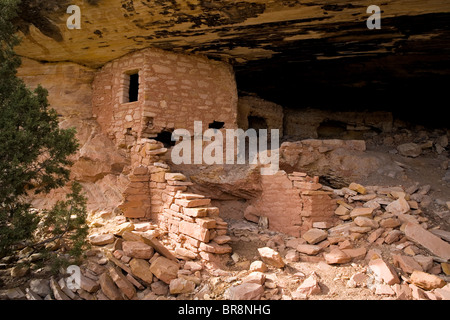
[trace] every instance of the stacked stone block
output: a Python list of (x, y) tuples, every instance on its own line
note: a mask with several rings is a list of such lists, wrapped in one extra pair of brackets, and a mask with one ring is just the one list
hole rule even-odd
[(226, 235), (227, 231), (227, 223), (219, 217), (219, 209), (210, 205), (211, 200), (202, 195), (189, 193), (186, 193), (187, 188), (190, 184), (184, 175), (177, 173), (166, 173), (167, 186), (163, 193), (164, 205), (164, 209), (157, 219), (161, 227), (168, 232), (168, 236), (176, 243), (175, 253), (180, 257), (193, 259), (200, 258), (207, 260), (211, 260), (211, 254), (223, 254), (232, 252), (230, 245), (225, 244), (232, 239)]
[(261, 176), (262, 193), (260, 197), (250, 202), (250, 204), (246, 209), (244, 217), (249, 220), (258, 223), (262, 216), (268, 219), (268, 229), (281, 232), (297, 237), (300, 236), (311, 228), (314, 222), (322, 222), (329, 224), (333, 223), (336, 219), (333, 215), (336, 205), (336, 201), (331, 198), (332, 192), (324, 191), (321, 184), (318, 181), (318, 177), (308, 177), (306, 173), (295, 172), (289, 175), (283, 171), (279, 171), (275, 175), (269, 176)]
[[(131, 53), (104, 65), (95, 75), (92, 93), (93, 98), (92, 111), (103, 132), (114, 141), (116, 145), (127, 150), (131, 146), (142, 138), (153, 138), (163, 131), (171, 131), (175, 129), (182, 129), (193, 130), (194, 121), (202, 121), (205, 126), (215, 121), (225, 122), (226, 128), (235, 128), (237, 124), (237, 93), (233, 70), (227, 64), (198, 56), (177, 54), (156, 49), (150, 48)], [(130, 102), (126, 99), (129, 87), (129, 74), (138, 73), (139, 77), (138, 101)]]
[(219, 209), (210, 206), (211, 200), (202, 195), (187, 192), (188, 188), (192, 183), (187, 181), (187, 177), (180, 173), (171, 173), (168, 165), (163, 162), (162, 158), (167, 151), (163, 144), (155, 140), (149, 139), (141, 139), (131, 150), (132, 167), (134, 168), (129, 176), (130, 182), (124, 194), (125, 200), (120, 207), (124, 213), (125, 217), (134, 218), (146, 218), (155, 221), (163, 231), (167, 231), (167, 234), (173, 245), (175, 254), (181, 259), (198, 259), (211, 260), (214, 254), (223, 254), (231, 252), (231, 247), (225, 244), (231, 240), (227, 235), (227, 223), (219, 217)]

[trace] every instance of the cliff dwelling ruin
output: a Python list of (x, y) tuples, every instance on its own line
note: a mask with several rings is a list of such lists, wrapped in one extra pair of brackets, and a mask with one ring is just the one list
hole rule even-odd
[[(76, 127), (80, 147), (71, 170), (71, 179), (81, 183), (87, 196), (92, 246), (109, 250), (108, 261), (137, 281), (126, 299), (166, 297), (192, 299), (348, 299), (361, 299), (449, 299), (450, 265), (450, 207), (449, 126), (445, 112), (450, 74), (450, 5), (444, 1), (409, 1), (382, 3), (382, 29), (373, 31), (366, 27), (368, 1), (356, 0), (346, 4), (317, 1), (228, 1), (71, 1), (81, 8), (81, 29), (66, 29), (66, 3), (41, 8), (41, 24), (27, 14), (35, 1), (24, 1), (22, 18), (17, 21), (23, 41), (16, 50), (23, 60), (18, 74), (31, 88), (39, 84), (49, 90), (49, 102), (58, 111), (62, 128)], [(260, 175), (260, 164), (174, 164), (170, 154), (177, 143), (170, 138), (178, 128), (193, 132), (195, 121), (202, 121), (203, 128), (225, 132), (230, 129), (279, 131), (279, 171), (272, 175)], [(143, 242), (158, 255), (149, 259), (153, 278), (144, 280), (131, 271), (133, 248), (122, 247), (122, 242)], [(67, 192), (66, 188), (33, 199), (35, 209), (48, 208)], [(418, 270), (443, 280), (437, 286), (425, 288), (414, 281)], [(94, 299), (109, 298), (102, 288), (77, 294)], [(98, 280), (103, 271), (97, 273), (89, 266), (81, 271)], [(246, 282), (239, 280), (254, 271), (259, 278)], [(269, 265), (269, 271), (255, 267), (254, 260)], [(221, 278), (212, 285), (206, 270)], [(175, 274), (163, 273), (174, 264)], [(388, 270), (391, 280), (380, 270)], [(247, 282), (256, 286), (240, 287)]]

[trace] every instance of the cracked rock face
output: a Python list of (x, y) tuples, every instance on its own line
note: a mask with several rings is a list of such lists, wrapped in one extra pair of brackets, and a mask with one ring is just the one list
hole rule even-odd
[(73, 62), (91, 68), (97, 68), (130, 52), (150, 47), (177, 52), (197, 54), (229, 62), (234, 68), (239, 91), (256, 93), (262, 98), (292, 109), (312, 107), (361, 111), (366, 109), (392, 111), (399, 117), (412, 116), (412, 108), (432, 107), (429, 113), (414, 113), (414, 120), (434, 124), (439, 120), (430, 115), (440, 111), (441, 101), (445, 100), (446, 84), (449, 78), (449, 26), (450, 6), (448, 2), (437, 0), (426, 1), (410, 0), (380, 4), (381, 14), (381, 29), (368, 30), (366, 22), (370, 15), (366, 9), (374, 3), (368, 0), (356, 0), (343, 4), (317, 0), (300, 1), (294, 0), (194, 0), (166, 1), (100, 0), (78, 1), (81, 12), (81, 29), (68, 30), (66, 23), (71, 14), (66, 13), (68, 1), (23, 0), (22, 11), (16, 22), (23, 40), (17, 51), (21, 56), (44, 62)]
[[(439, 37), (447, 33), (437, 26), (450, 12), (450, 6), (444, 2), (436, 0), (425, 3), (415, 0), (398, 3), (387, 3), (382, 6), (383, 23), (386, 27), (382, 32), (370, 33), (366, 26), (366, 21), (369, 16), (366, 11), (371, 1), (356, 0), (346, 4), (330, 4), (325, 1), (254, 0), (250, 1), (216, 0), (173, 1), (93, 0), (77, 3), (81, 10), (81, 30), (69, 30), (66, 26), (66, 21), (70, 15), (66, 13), (68, 1), (49, 1), (25, 0), (21, 7), (22, 11), (17, 22), (25, 38), (19, 50), (20, 54), (39, 60), (56, 61), (72, 61), (92, 67), (97, 67), (129, 52), (147, 47), (157, 47), (168, 50), (180, 50), (205, 54), (212, 57), (229, 58), (238, 63), (268, 58), (281, 54), (291, 48), (304, 48), (303, 54), (312, 53), (307, 46), (320, 39), (324, 39), (332, 47), (319, 49), (324, 51), (315, 53), (317, 59), (331, 59), (344, 56), (374, 55), (395, 50), (407, 40), (411, 42)], [(338, 45), (346, 42), (353, 42), (345, 48)], [(415, 28), (406, 25), (411, 22), (416, 24)], [(433, 25), (426, 26), (427, 21), (434, 21)], [(431, 20), (423, 20), (427, 14)]]

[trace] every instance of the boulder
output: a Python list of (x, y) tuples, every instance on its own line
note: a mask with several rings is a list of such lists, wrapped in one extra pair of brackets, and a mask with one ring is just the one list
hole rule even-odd
[(369, 267), (379, 279), (383, 280), (386, 284), (391, 285), (400, 283), (399, 277), (398, 277), (397, 273), (393, 267), (382, 259), (374, 259), (369, 261)]
[(341, 264), (349, 262), (353, 259), (352, 258), (346, 254), (346, 253), (339, 249), (335, 248), (336, 249), (332, 249), (329, 253), (324, 254), (325, 261), (329, 264)]
[(232, 287), (227, 290), (227, 296), (229, 300), (259, 300), (264, 292), (264, 287), (261, 285), (256, 283), (246, 282), (248, 283), (243, 283), (239, 285)]
[(148, 260), (152, 257), (154, 253), (154, 248), (142, 242), (138, 241), (124, 241), (122, 244), (122, 249), (125, 255), (133, 258), (144, 259)]
[(413, 143), (406, 143), (398, 146), (397, 149), (400, 155), (407, 157), (417, 157), (422, 153), (422, 149), (420, 145)]
[(191, 293), (195, 288), (195, 284), (193, 281), (182, 278), (178, 278), (171, 280), (169, 286), (170, 294), (174, 294)]
[(151, 284), (153, 280), (153, 274), (150, 269), (150, 265), (146, 260), (134, 258), (129, 263), (132, 274), (146, 283)]
[(265, 263), (261, 261), (257, 260), (258, 261), (254, 261), (250, 264), (249, 271), (253, 271), (266, 272), (268, 269)]
[(164, 257), (160, 256), (153, 261), (150, 266), (150, 271), (159, 279), (168, 284), (170, 284), (171, 280), (177, 278), (179, 268), (179, 264), (177, 262), (168, 259)]
[(303, 234), (302, 238), (306, 240), (309, 244), (315, 244), (321, 241), (326, 239), (328, 236), (328, 232), (324, 230), (320, 229), (312, 228)]
[(418, 287), (423, 289), (426, 290), (430, 290), (444, 287), (446, 284), (446, 282), (438, 276), (424, 272), (416, 270), (411, 274), (410, 279), (411, 283), (412, 283)]
[(110, 234), (102, 234), (100, 235), (93, 235), (89, 237), (89, 241), (92, 245), (101, 246), (112, 243), (116, 240), (115, 239), (114, 235)]
[(100, 276), (99, 281), (102, 292), (111, 300), (124, 300), (122, 294), (110, 276), (105, 272)]
[(264, 263), (271, 265), (275, 267), (280, 268), (284, 267), (285, 264), (280, 254), (276, 251), (268, 247), (264, 247), (262, 248), (258, 248), (258, 252), (262, 259)]
[(445, 260), (450, 260), (450, 243), (446, 242), (437, 236), (426, 230), (419, 225), (412, 223), (407, 223), (405, 227), (404, 232), (407, 238), (419, 244), (429, 250), (434, 254), (439, 257)]

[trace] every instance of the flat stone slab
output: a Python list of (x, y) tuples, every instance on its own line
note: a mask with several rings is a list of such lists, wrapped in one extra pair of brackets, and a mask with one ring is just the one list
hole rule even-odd
[(406, 237), (412, 240), (421, 245), (437, 256), (447, 261), (450, 260), (450, 244), (441, 239), (441, 238), (426, 230), (419, 225), (412, 223), (408, 223), (404, 230)]

